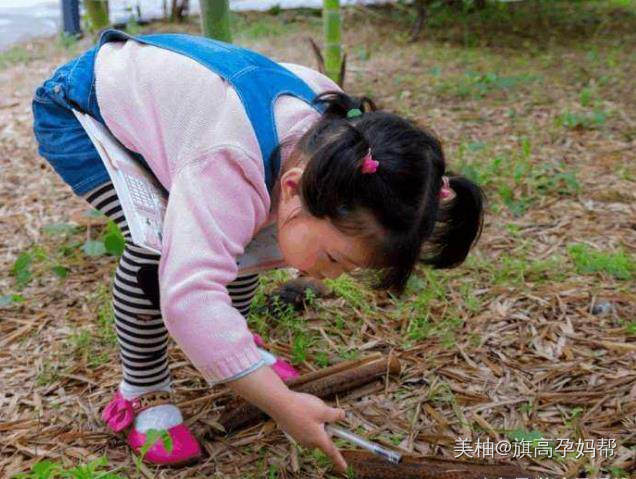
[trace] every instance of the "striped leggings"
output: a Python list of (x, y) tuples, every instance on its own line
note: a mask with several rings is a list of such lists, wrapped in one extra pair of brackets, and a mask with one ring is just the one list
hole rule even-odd
[[(168, 388), (171, 383), (167, 357), (168, 332), (164, 325), (159, 306), (157, 271), (160, 255), (134, 244), (113, 184), (109, 181), (82, 196), (95, 208), (117, 223), (125, 238), (125, 248), (115, 272), (112, 293), (112, 304), (123, 372), (124, 383), (137, 387), (147, 387), (151, 390)], [(254, 273), (238, 277), (227, 286), (234, 307), (247, 316), (253, 296), (258, 285), (259, 275)], [(154, 287), (147, 287), (154, 282)]]

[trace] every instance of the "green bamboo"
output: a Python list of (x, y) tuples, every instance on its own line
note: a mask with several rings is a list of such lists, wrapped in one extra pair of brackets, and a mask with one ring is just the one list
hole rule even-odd
[(99, 30), (108, 26), (109, 24), (109, 15), (108, 0), (85, 0), (84, 5), (93, 30)]
[(325, 73), (335, 82), (340, 82), (340, 74), (342, 62), (341, 35), (340, 0), (323, 0), (323, 19), (325, 39)]
[(226, 42), (231, 44), (232, 40), (230, 26), (230, 12), (228, 0), (201, 0), (200, 3), (202, 29), (205, 36)]

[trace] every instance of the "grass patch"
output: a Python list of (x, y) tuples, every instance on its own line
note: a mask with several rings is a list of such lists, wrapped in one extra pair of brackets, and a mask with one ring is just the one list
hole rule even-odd
[(587, 245), (578, 243), (569, 245), (567, 249), (570, 256), (579, 274), (585, 274), (604, 273), (620, 280), (628, 280), (633, 278), (636, 267), (636, 261), (633, 256), (623, 251), (614, 252), (596, 251)]
[(608, 115), (604, 110), (597, 109), (592, 112), (575, 112), (567, 111), (562, 113), (557, 119), (557, 125), (569, 129), (576, 129), (580, 130), (589, 129), (597, 129), (603, 126), (606, 122)]
[(436, 93), (440, 95), (444, 95), (453, 96), (462, 99), (472, 98), (473, 99), (480, 99), (491, 94), (499, 92), (506, 95), (522, 84), (528, 84), (540, 79), (537, 75), (524, 74), (516, 75), (504, 75), (494, 72), (481, 73), (479, 72), (468, 71), (462, 75), (444, 79), (437, 84)]
[[(533, 49), (545, 49), (556, 44), (565, 44), (580, 47), (581, 42), (600, 35), (611, 36), (620, 39), (622, 35), (631, 33), (628, 26), (633, 24), (635, 15), (632, 2), (626, 1), (608, 0), (593, 2), (579, 2), (551, 0), (534, 0), (530, 2), (488, 2), (483, 10), (474, 9), (473, 2), (463, 2), (463, 8), (448, 7), (447, 2), (433, 2), (429, 5), (425, 30), (427, 39), (469, 47), (486, 47), (511, 48), (515, 51)], [(416, 18), (415, 8), (398, 8), (391, 9), (386, 19), (410, 27)]]
[(36, 463), (32, 466), (30, 472), (26, 473), (20, 473), (12, 476), (12, 479), (52, 479), (59, 478), (90, 479), (124, 479), (123, 476), (117, 475), (108, 463), (108, 458), (104, 456), (85, 464), (80, 464), (74, 467), (68, 469), (62, 464), (49, 460), (43, 460)]
[(327, 286), (331, 288), (336, 295), (345, 299), (349, 305), (365, 313), (370, 313), (371, 309), (367, 293), (364, 287), (347, 274), (343, 274), (335, 279), (325, 279), (324, 282)]
[(524, 137), (520, 139), (518, 148), (497, 153), (492, 145), (481, 142), (460, 143), (456, 154), (459, 173), (474, 181), (484, 188), (495, 212), (503, 206), (516, 217), (522, 217), (539, 198), (546, 195), (563, 196), (576, 196), (582, 189), (575, 169), (562, 161), (538, 163), (534, 160), (531, 141)]

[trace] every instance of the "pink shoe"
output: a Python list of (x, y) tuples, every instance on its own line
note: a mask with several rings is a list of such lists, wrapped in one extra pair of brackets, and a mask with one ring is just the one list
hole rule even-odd
[[(143, 394), (132, 400), (126, 400), (118, 390), (112, 399), (102, 412), (102, 418), (114, 432), (119, 432), (130, 426), (131, 427), (127, 435), (127, 443), (138, 456), (146, 438), (146, 434), (136, 430), (132, 424), (136, 415), (145, 409), (163, 404), (174, 404), (171, 394), (167, 392), (152, 392)], [(144, 455), (143, 460), (156, 465), (164, 465), (177, 466), (194, 462), (201, 457), (201, 449), (199, 443), (185, 424), (181, 423), (166, 430), (172, 439), (172, 448), (170, 452), (166, 450), (161, 439), (155, 442)]]
[[(288, 362), (280, 358), (276, 357), (275, 363), (269, 365), (283, 381), (287, 381), (294, 378), (299, 376), (298, 371)], [(263, 348), (265, 347), (263, 339), (259, 335), (254, 333), (253, 336), (255, 342), (258, 347)]]

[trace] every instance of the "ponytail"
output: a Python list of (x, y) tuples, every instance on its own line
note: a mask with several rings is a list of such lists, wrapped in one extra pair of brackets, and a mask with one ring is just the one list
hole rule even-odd
[(334, 91), (327, 91), (318, 95), (314, 98), (313, 103), (327, 106), (323, 114), (327, 117), (347, 118), (348, 112), (357, 108), (362, 113), (378, 110), (375, 104), (370, 98), (365, 96), (361, 97), (350, 96), (342, 92)]
[(422, 261), (437, 268), (452, 268), (463, 262), (472, 246), (476, 243), (481, 234), (483, 226), (483, 213), (485, 198), (482, 188), (463, 176), (449, 176), (450, 187), (455, 193), (455, 197), (446, 205), (440, 205), (437, 220), (438, 225), (424, 247), (424, 254)]

